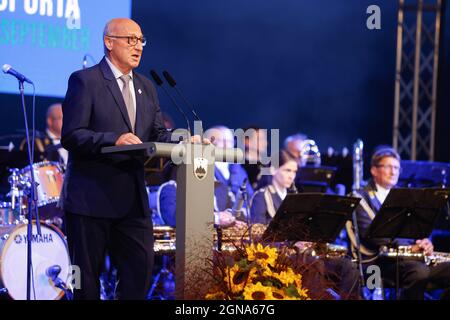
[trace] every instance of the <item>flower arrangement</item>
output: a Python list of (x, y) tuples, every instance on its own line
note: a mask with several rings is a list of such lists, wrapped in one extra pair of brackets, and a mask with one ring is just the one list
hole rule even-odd
[(217, 252), (213, 261), (215, 285), (212, 289), (205, 297), (207, 299), (244, 300), (310, 300), (308, 289), (304, 288), (302, 284), (302, 274), (297, 271), (293, 263), (287, 250), (266, 245), (252, 243), (243, 245), (230, 252)]

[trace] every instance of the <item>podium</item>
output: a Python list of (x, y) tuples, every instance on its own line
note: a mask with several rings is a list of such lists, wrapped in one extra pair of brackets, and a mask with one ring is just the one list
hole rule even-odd
[(241, 163), (245, 160), (242, 149), (220, 149), (211, 144), (176, 143), (167, 143), (147, 142), (141, 144), (122, 146), (103, 147), (101, 152), (111, 154), (118, 153), (148, 157), (155, 157), (170, 158), (177, 167), (176, 221), (176, 243), (175, 266), (176, 291), (175, 296), (176, 300), (190, 299), (195, 285), (202, 285), (198, 282), (205, 278), (204, 270), (211, 266), (207, 263), (212, 260), (214, 215), (214, 161)]

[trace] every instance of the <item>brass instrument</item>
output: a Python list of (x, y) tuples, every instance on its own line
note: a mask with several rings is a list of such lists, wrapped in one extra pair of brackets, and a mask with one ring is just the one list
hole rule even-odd
[(159, 255), (170, 254), (175, 254), (175, 228), (168, 226), (153, 226), (154, 238), (154, 250), (155, 254)]
[(363, 180), (363, 149), (364, 145), (362, 140), (360, 139), (359, 139), (354, 143), (353, 148), (353, 181), (352, 190), (355, 191), (360, 189), (361, 187), (361, 183)]
[(450, 262), (450, 253), (442, 252), (433, 252), (433, 254), (429, 256), (425, 256), (425, 263), (428, 265), (436, 265), (447, 262)]
[(413, 260), (422, 261), (428, 265), (437, 265), (446, 262), (450, 262), (450, 253), (440, 252), (435, 252), (431, 255), (426, 255), (422, 252), (412, 252), (412, 246), (400, 246), (397, 248), (390, 248), (386, 246), (382, 246), (380, 249), (379, 256), (389, 258), (397, 258), (397, 256), (402, 259), (409, 259)]
[(300, 154), (301, 167), (302, 166), (309, 165), (320, 166), (321, 164), (321, 155), (317, 145), (315, 141), (310, 139), (307, 139), (301, 143)]
[(347, 256), (348, 252), (347, 248), (344, 246), (334, 244), (326, 243), (304, 242), (299, 242), (294, 245), (298, 248), (299, 253), (308, 255), (314, 258), (323, 258), (327, 259), (338, 258), (342, 258)]

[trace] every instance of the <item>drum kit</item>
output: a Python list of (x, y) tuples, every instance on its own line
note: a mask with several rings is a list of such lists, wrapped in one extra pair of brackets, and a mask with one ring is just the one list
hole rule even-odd
[(0, 293), (8, 293), (9, 298), (16, 300), (25, 300), (27, 293), (27, 226), (29, 222), (27, 216), (32, 184), (31, 174), (33, 174), (36, 185), (36, 203), (41, 223), (41, 234), (37, 232), (36, 221), (32, 220), (32, 271), (31, 300), (53, 300), (60, 299), (64, 296), (64, 292), (54, 284), (55, 275), (48, 271), (57, 269), (60, 277), (67, 283), (71, 273), (71, 264), (66, 239), (61, 230), (63, 219), (63, 211), (57, 207), (63, 181), (63, 172), (59, 164), (55, 162), (44, 161), (34, 164), (23, 169), (10, 169), (10, 175), (8, 179), (10, 186), (10, 191), (7, 195), (11, 202), (0, 202)]

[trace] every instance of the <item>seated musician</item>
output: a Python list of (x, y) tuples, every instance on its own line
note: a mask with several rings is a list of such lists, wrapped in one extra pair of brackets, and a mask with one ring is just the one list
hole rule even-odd
[[(286, 151), (281, 151), (279, 155), (279, 168), (272, 167), (272, 183), (268, 186), (255, 192), (251, 202), (251, 219), (253, 223), (257, 223), (268, 224), (275, 215), (277, 210), (289, 192), (296, 192), (294, 181), (297, 172), (298, 166), (296, 159), (291, 157)], [(334, 289), (341, 294), (341, 299), (359, 299), (359, 284), (358, 271), (355, 264), (351, 261), (349, 257), (335, 257), (323, 260), (325, 273), (335, 285)], [(305, 242), (299, 242), (295, 244), (301, 251), (313, 244)]]
[[(363, 255), (363, 261), (367, 261), (366, 267), (370, 264), (377, 264), (380, 266), (382, 277), (389, 279), (395, 284), (396, 266), (396, 261), (392, 260), (377, 258), (380, 246), (387, 244), (387, 240), (381, 239), (367, 239), (366, 235), (372, 220), (378, 212), (390, 191), (398, 182), (400, 171), (400, 156), (393, 148), (385, 146), (379, 146), (371, 157), (371, 166), (370, 170), (372, 178), (364, 188), (356, 193), (362, 198), (356, 212), (361, 243), (361, 252)], [(429, 266), (421, 261), (399, 259), (399, 270), (401, 293), (399, 298), (419, 300), (424, 298), (424, 293), (428, 283), (441, 288), (450, 288), (450, 263), (444, 263), (434, 266)], [(434, 249), (431, 240), (427, 239), (396, 239), (397, 245), (410, 245), (413, 253), (421, 252), (426, 255), (431, 255)], [(449, 298), (450, 294), (444, 292), (443, 297)]]
[[(62, 120), (63, 116), (61, 103), (55, 103), (48, 107), (46, 115), (46, 128), (45, 133), (36, 132), (35, 147), (36, 152), (39, 158), (34, 160), (45, 160), (59, 163), (62, 167), (64, 169), (67, 163), (68, 157), (68, 151), (62, 147), (60, 142), (62, 126)], [(19, 148), (22, 152), (27, 150), (27, 142), (25, 137), (21, 143)]]
[(243, 166), (248, 176), (251, 185), (254, 190), (267, 186), (270, 182), (269, 176), (262, 173), (267, 166), (264, 161), (267, 154), (268, 141), (267, 136), (267, 130), (261, 128), (257, 126), (253, 125), (245, 128), (244, 132), (245, 132), (244, 144), (245, 152), (244, 151), (245, 162)]
[(287, 137), (284, 141), (284, 150), (288, 153), (290, 157), (294, 158), (298, 165), (301, 165), (301, 151), (303, 142), (308, 139), (306, 135), (302, 133), (298, 133)]

